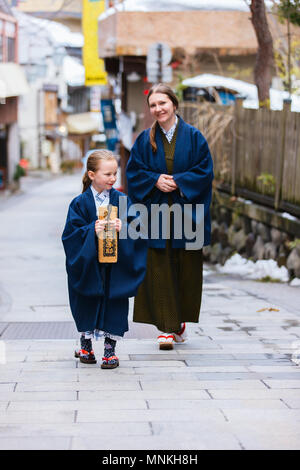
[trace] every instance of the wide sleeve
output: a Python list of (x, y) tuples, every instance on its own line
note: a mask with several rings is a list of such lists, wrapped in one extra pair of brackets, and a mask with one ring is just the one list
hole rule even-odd
[(78, 201), (73, 200), (69, 208), (65, 226), (62, 236), (62, 240), (66, 256), (66, 265), (69, 281), (73, 289), (82, 294), (88, 296), (94, 296), (103, 295), (103, 285), (98, 264), (97, 243), (97, 239), (95, 235), (95, 222), (88, 222)]
[(132, 148), (126, 171), (128, 183), (128, 193), (134, 202), (136, 201), (143, 202), (154, 187), (160, 175), (160, 173), (153, 171), (145, 161), (144, 153), (146, 152), (146, 147), (145, 136), (140, 135)]
[(193, 150), (194, 158), (191, 167), (185, 171), (177, 173), (173, 175), (175, 181), (186, 199), (191, 202), (203, 199), (205, 196), (211, 189), (212, 182), (214, 177), (213, 170), (213, 162), (207, 142), (200, 132), (194, 134)]

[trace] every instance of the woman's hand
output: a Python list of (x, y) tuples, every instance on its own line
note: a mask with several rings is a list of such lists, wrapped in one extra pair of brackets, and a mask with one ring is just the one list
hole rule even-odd
[(157, 188), (163, 192), (167, 192), (165, 193), (171, 192), (177, 189), (178, 187), (175, 181), (174, 180), (173, 176), (165, 174), (161, 174), (157, 181), (155, 185)]

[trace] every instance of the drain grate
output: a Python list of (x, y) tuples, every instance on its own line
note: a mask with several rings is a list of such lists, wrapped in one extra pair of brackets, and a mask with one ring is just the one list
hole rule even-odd
[(0, 336), (1, 340), (8, 339), (74, 339), (78, 338), (78, 333), (73, 322), (15, 322), (13, 323), (0, 323)]
[[(78, 333), (74, 322), (16, 322), (8, 323), (0, 322), (0, 340), (9, 340), (46, 339), (77, 339), (79, 334)], [(125, 333), (124, 338), (131, 339), (152, 339), (156, 338), (158, 331), (155, 326), (130, 322), (129, 323), (129, 331)]]

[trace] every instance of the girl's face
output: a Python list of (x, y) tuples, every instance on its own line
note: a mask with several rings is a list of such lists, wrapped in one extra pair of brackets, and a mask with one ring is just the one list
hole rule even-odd
[(156, 119), (162, 127), (167, 127), (171, 124), (172, 125), (174, 121), (176, 108), (173, 103), (170, 99), (168, 95), (161, 93), (153, 93), (149, 99), (149, 106), (150, 112), (154, 119)]
[(116, 160), (100, 160), (98, 164), (97, 172), (88, 171), (88, 175), (92, 182), (94, 189), (101, 193), (104, 190), (110, 190), (115, 182), (116, 182), (117, 176), (118, 165)]

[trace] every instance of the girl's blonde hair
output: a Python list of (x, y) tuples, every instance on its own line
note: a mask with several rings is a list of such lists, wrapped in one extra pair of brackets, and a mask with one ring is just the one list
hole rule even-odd
[[(150, 103), (149, 105), (149, 99), (151, 95), (155, 93), (159, 93), (167, 95), (172, 102), (175, 107), (176, 111), (178, 109), (179, 103), (176, 95), (170, 86), (163, 83), (159, 83), (152, 86), (147, 96), (147, 102), (149, 107)], [(155, 136), (158, 124), (155, 120), (151, 127), (150, 132), (150, 142), (153, 152), (157, 152), (157, 147), (155, 139)]]
[(100, 149), (102, 150), (96, 150), (92, 153), (89, 156), (87, 160), (86, 169), (82, 181), (83, 186), (82, 193), (84, 192), (88, 189), (92, 182), (93, 181), (89, 178), (88, 171), (92, 171), (95, 172), (98, 170), (99, 166), (99, 161), (115, 160), (117, 163), (117, 157), (114, 153), (110, 151), (105, 149)]

